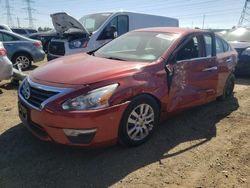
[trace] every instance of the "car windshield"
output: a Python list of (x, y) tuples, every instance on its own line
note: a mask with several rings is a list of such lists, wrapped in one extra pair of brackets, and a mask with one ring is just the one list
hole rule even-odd
[(178, 34), (172, 33), (147, 32), (132, 32), (125, 34), (118, 38), (112, 41), (101, 48), (93, 54), (98, 57), (128, 61), (134, 61), (151, 62), (156, 60), (169, 48), (172, 43), (178, 36)]
[(246, 42), (250, 42), (250, 30), (245, 28), (237, 28), (237, 29), (230, 31), (223, 36), (224, 39), (225, 37), (225, 40), (230, 41)]
[(108, 18), (112, 13), (100, 13), (96, 14), (92, 14), (84, 16), (83, 17), (79, 19), (79, 21), (85, 28), (89, 33), (91, 33), (97, 30)]

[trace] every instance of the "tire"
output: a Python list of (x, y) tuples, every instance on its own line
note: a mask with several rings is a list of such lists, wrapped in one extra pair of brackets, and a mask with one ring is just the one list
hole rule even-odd
[(219, 97), (219, 100), (224, 101), (229, 99), (233, 97), (233, 92), (235, 84), (235, 78), (234, 74), (231, 74), (228, 78), (225, 85), (223, 92), (223, 95)]
[(16, 54), (12, 59), (13, 65), (16, 69), (18, 69), (18, 65), (20, 66), (21, 70), (26, 70), (31, 67), (32, 63), (32, 59), (30, 55), (26, 53), (20, 53)]
[(158, 125), (159, 117), (159, 106), (155, 99), (147, 95), (142, 95), (137, 97), (130, 103), (130, 104), (125, 111), (122, 118), (119, 129), (119, 141), (122, 145), (129, 146), (136, 146), (140, 145), (148, 140), (154, 131), (156, 126)]

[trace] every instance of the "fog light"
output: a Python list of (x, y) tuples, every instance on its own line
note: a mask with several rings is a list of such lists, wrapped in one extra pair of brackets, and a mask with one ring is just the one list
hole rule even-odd
[(68, 136), (78, 136), (84, 134), (88, 134), (95, 133), (96, 131), (96, 129), (63, 129), (64, 133)]
[(90, 143), (93, 139), (96, 133), (96, 129), (63, 129), (64, 132), (70, 142), (74, 144), (90, 144)]

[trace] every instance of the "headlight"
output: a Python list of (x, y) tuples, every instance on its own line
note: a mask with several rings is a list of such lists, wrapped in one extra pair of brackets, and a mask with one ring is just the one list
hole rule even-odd
[(88, 94), (81, 95), (75, 98), (69, 100), (63, 103), (62, 108), (65, 110), (90, 110), (104, 108), (109, 106), (109, 100), (112, 95), (118, 86), (117, 82), (116, 84), (109, 85), (104, 87), (93, 90), (87, 93)]
[(250, 56), (250, 48), (246, 48), (242, 53), (241, 55), (245, 55)]
[(71, 49), (80, 48), (86, 48), (87, 46), (88, 41), (82, 40), (73, 40), (75, 41), (71, 41), (69, 42), (69, 46)]

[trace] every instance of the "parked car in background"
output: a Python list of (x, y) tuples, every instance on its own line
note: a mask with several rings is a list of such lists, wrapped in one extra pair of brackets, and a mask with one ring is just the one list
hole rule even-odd
[(52, 39), (49, 46), (48, 56), (48, 60), (50, 60), (62, 56), (75, 53), (82, 52), (89, 52), (97, 49), (109, 42), (113, 39), (129, 31), (141, 28), (152, 27), (166, 26), (171, 27), (178, 27), (179, 25), (178, 19), (160, 16), (145, 14), (136, 13), (130, 12), (108, 12), (104, 13), (99, 13), (87, 15), (83, 16), (79, 21), (65, 13), (56, 13), (51, 15), (52, 21), (55, 29), (59, 34), (61, 38)]
[(238, 63), (236, 67), (235, 73), (238, 75), (245, 76), (250, 76), (250, 28), (237, 28), (229, 31), (224, 35), (223, 36), (224, 39), (228, 41), (231, 45), (231, 46), (235, 48), (239, 55)]
[(208, 31), (164, 27), (166, 28), (150, 28), (130, 32), (121, 36), (105, 45), (95, 52), (91, 54), (80, 53), (63, 57), (35, 70), (31, 74), (22, 84), (19, 89), (19, 115), (25, 126), (40, 139), (68, 145), (83, 146), (92, 146), (112, 144), (119, 142), (129, 146), (133, 146), (141, 144), (149, 139), (160, 120), (164, 120), (171, 113), (213, 101), (219, 97), (224, 100), (233, 96), (234, 82), (234, 70), (237, 60), (237, 52), (224, 40)]
[(6, 30), (11, 32), (12, 31), (9, 26), (4, 24), (0, 24), (0, 30)]
[(36, 62), (41, 61), (45, 58), (45, 52), (43, 51), (41, 42), (36, 40), (30, 39), (20, 35), (16, 34), (15, 33), (3, 30), (0, 30), (0, 40), (3, 44), (6, 50), (7, 50), (7, 55), (8, 57), (12, 62), (15, 68), (16, 67), (20, 64), (21, 69), (24, 70), (28, 68), (32, 65), (32, 62)]
[(5, 80), (11, 78), (11, 77), (13, 73), (12, 64), (10, 60), (9, 60), (7, 56), (7, 52), (2, 43), (1, 41), (0, 43), (0, 81), (3, 80)]
[(34, 29), (24, 28), (11, 28), (12, 31), (18, 34), (28, 37), (32, 34), (35, 33), (39, 32), (38, 31)]
[(42, 32), (40, 32), (29, 35), (29, 38), (37, 40), (40, 40), (41, 41), (43, 46), (43, 50), (47, 53), (48, 53), (48, 47), (52, 38), (56, 38), (58, 37), (58, 33), (54, 30), (50, 30), (52, 31)]

